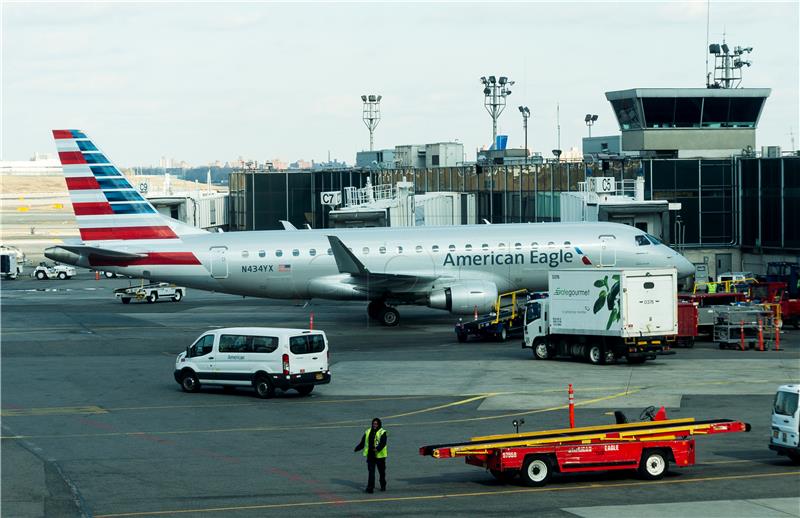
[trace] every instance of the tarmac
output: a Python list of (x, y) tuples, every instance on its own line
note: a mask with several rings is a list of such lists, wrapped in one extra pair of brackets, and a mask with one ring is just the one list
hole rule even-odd
[[(640, 365), (593, 366), (579, 361), (536, 361), (515, 337), (504, 343), (455, 340), (453, 315), (425, 308), (402, 307), (400, 327), (384, 328), (368, 321), (363, 303), (280, 301), (245, 298), (190, 290), (183, 301), (122, 305), (112, 297), (112, 289), (134, 281), (101, 278), (82, 272), (75, 279), (43, 281), (26, 278), (2, 282), (2, 382), (2, 516), (309, 516), (396, 516), (531, 515), (559, 517), (698, 516), (800, 516), (800, 467), (767, 449), (772, 398), (778, 385), (800, 381), (800, 330), (786, 329), (781, 336), (781, 351), (721, 350), (708, 341)], [(489, 473), (455, 459), (434, 459), (417, 454), (420, 446), (513, 431), (511, 420), (524, 418), (523, 432), (567, 426), (567, 383), (575, 385), (577, 425), (613, 423), (612, 410), (621, 409), (634, 420), (645, 405), (666, 405), (669, 417), (728, 418), (751, 422), (752, 432), (697, 438), (697, 465), (672, 469), (663, 480), (645, 481), (626, 471), (555, 477), (545, 488), (498, 483)], [(304, 398), (291, 391), (263, 401), (244, 388), (229, 392), (211, 386), (196, 394), (183, 393), (172, 376), (175, 355), (207, 329), (222, 326), (306, 327), (313, 311), (315, 326), (329, 335), (333, 381)], [(352, 450), (372, 418), (381, 416), (389, 437), (388, 492), (364, 495), (366, 472), (363, 457)]]

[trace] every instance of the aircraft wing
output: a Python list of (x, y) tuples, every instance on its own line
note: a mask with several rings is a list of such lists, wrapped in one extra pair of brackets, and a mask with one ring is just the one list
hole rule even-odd
[(435, 281), (440, 276), (430, 275), (394, 274), (390, 273), (372, 273), (366, 267), (337, 236), (327, 236), (330, 244), (333, 255), (340, 273), (351, 275), (349, 283), (357, 286), (367, 292), (390, 292), (399, 293), (411, 291), (419, 285)]

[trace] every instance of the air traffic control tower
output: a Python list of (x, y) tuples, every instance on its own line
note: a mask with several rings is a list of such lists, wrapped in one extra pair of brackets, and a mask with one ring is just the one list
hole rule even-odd
[(606, 97), (611, 103), (621, 131), (621, 149), (627, 152), (638, 152), (642, 158), (711, 158), (745, 154), (756, 148), (756, 129), (765, 102), (771, 91), (767, 88), (710, 88), (641, 88), (607, 92)]

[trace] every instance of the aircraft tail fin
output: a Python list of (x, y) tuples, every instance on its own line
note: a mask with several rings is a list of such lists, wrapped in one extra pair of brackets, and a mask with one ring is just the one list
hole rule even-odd
[(162, 215), (134, 188), (126, 178), (81, 130), (52, 130), (82, 240), (86, 244), (108, 243), (121, 244), (136, 242), (164, 242), (168, 240), (180, 241), (180, 236), (184, 234), (204, 232)]

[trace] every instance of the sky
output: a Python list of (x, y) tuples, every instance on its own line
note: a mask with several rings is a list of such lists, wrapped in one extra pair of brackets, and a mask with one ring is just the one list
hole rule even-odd
[[(84, 130), (109, 157), (124, 166), (157, 164), (162, 156), (198, 164), (238, 158), (326, 161), (328, 155), (353, 164), (356, 152), (369, 147), (369, 133), (361, 118), (361, 94), (382, 94), (382, 118), (375, 132), (375, 148), (458, 140), (473, 161), (475, 149), (491, 144), (492, 120), (484, 107), (480, 76), (505, 75), (516, 82), (499, 121), (499, 133), (509, 135), (509, 147), (523, 147), (523, 129), (518, 104), (530, 107), (528, 147), (547, 156), (557, 145), (557, 104), (560, 108), (561, 148), (580, 147), (586, 113), (598, 114), (592, 135), (616, 134), (619, 129), (604, 92), (640, 87), (705, 87), (707, 2), (407, 3), (69, 3), (7, 2), (2, 2), (1, 160), (26, 160), (36, 152), (54, 152), (50, 129), (75, 128)], [(799, 2), (730, 2), (710, 1), (710, 42), (721, 41), (724, 31), (729, 45), (753, 46), (752, 67), (744, 70), (743, 87), (771, 87), (757, 134), (757, 145), (778, 145), (791, 150), (790, 131), (800, 144)]]

